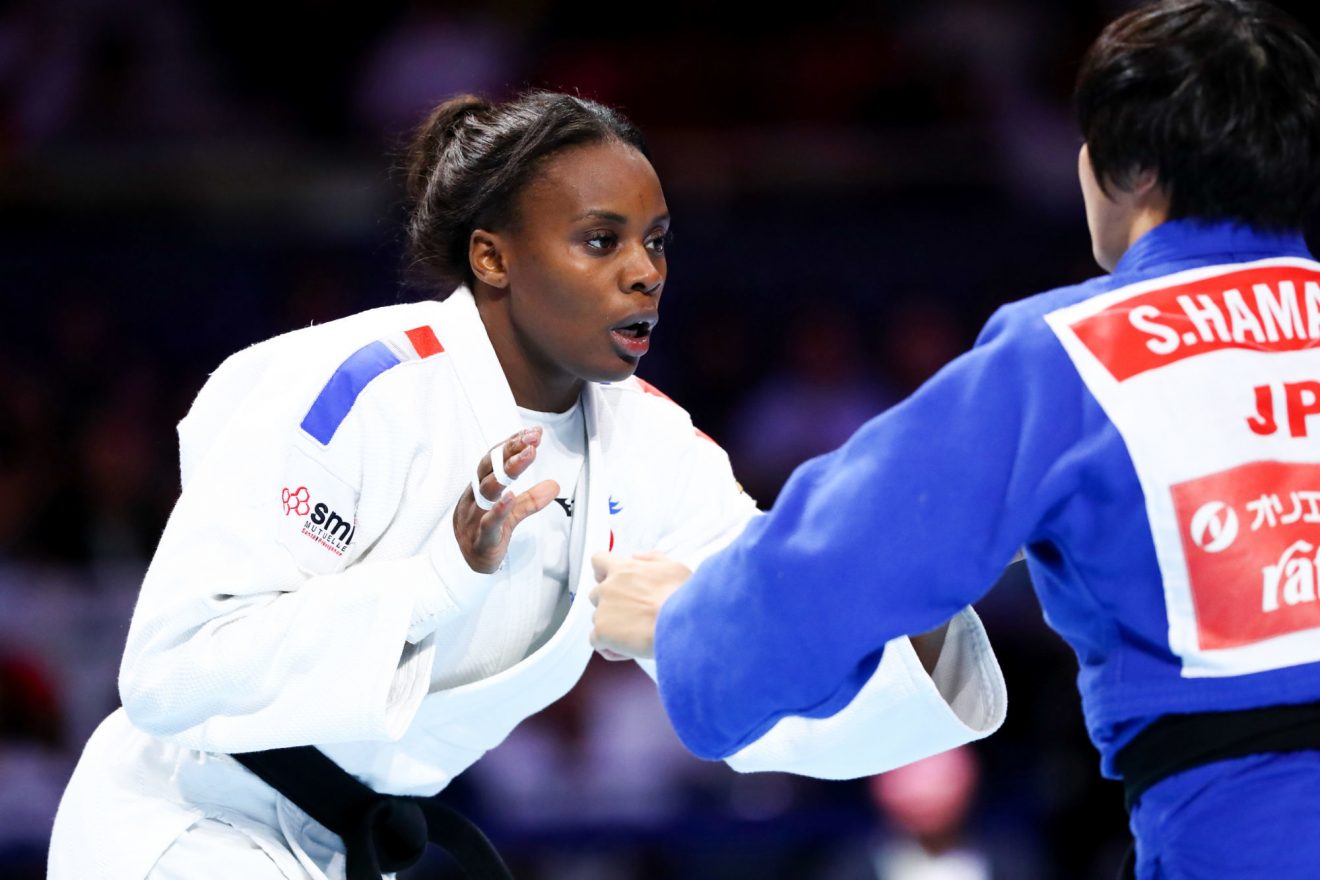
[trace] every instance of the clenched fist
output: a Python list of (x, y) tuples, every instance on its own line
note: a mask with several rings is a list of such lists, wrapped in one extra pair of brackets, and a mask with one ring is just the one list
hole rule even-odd
[(596, 609), (593, 619), (592, 645), (605, 659), (653, 658), (656, 621), (662, 604), (693, 574), (687, 567), (658, 553), (642, 553), (630, 558), (607, 553), (597, 553), (591, 559), (598, 583), (589, 597)]

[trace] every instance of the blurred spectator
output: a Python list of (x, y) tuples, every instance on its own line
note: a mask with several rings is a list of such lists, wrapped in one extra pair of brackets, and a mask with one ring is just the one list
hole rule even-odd
[(594, 658), (579, 687), (515, 729), (507, 740), (469, 771), (490, 805), (506, 820), (528, 828), (546, 829), (578, 824), (654, 826), (673, 820), (688, 804), (694, 790), (722, 767), (694, 759), (680, 744), (662, 709), (654, 683), (632, 663), (610, 664)]
[(531, 22), (516, 15), (495, 16), (489, 5), (460, 7), (431, 0), (413, 0), (399, 23), (379, 38), (364, 63), (355, 99), (359, 116), (369, 129), (392, 138), (418, 125), (427, 112), (443, 100), (464, 92), (499, 100), (516, 90), (521, 43)]
[(740, 478), (753, 496), (768, 506), (789, 473), (803, 460), (839, 447), (859, 426), (894, 402), (894, 395), (868, 373), (868, 359), (856, 321), (830, 302), (818, 300), (785, 327), (787, 350), (779, 368), (769, 367), (762, 383), (749, 392), (732, 417), (730, 451)]
[(129, 147), (151, 142), (219, 133), (234, 121), (235, 109), (225, 98), (213, 60), (200, 42), (186, 5), (164, 0), (29, 0), (13, 5), (0, 20), (0, 161), (6, 154), (31, 156), (35, 150), (60, 142), (71, 144), (80, 140), (113, 141)]
[(44, 871), (45, 845), (62, 791), (74, 763), (62, 750), (62, 718), (52, 685), (39, 665), (28, 657), (0, 655), (0, 876), (13, 880), (40, 877)]
[(964, 351), (967, 346), (963, 329), (950, 308), (940, 297), (928, 295), (902, 301), (891, 307), (882, 320), (878, 335), (881, 342), (878, 353), (886, 374), (892, 378), (899, 393), (905, 396), (915, 390), (947, 363)]
[(1026, 880), (1042, 876), (1024, 853), (1000, 853), (968, 829), (980, 782), (980, 764), (973, 747), (962, 747), (871, 778), (867, 790), (882, 823), (865, 846), (847, 850), (818, 875), (824, 880), (1017, 880)]
[(40, 508), (51, 491), (56, 471), (57, 419), (60, 407), (56, 388), (46, 375), (21, 365), (12, 352), (0, 351), (0, 560), (24, 553), (34, 511)]
[(199, 39), (187, 5), (165, 0), (107, 0), (80, 10), (86, 26), (83, 39), (83, 78), (74, 110), (77, 135), (86, 138), (110, 140), (134, 145), (142, 142), (187, 139), (222, 133), (233, 120), (219, 86), (218, 73)]
[(39, 0), (19, 0), (0, 15), (0, 168), (4, 168), (10, 159), (27, 154), (45, 144), (70, 123), (82, 73), (80, 18), (58, 3)]

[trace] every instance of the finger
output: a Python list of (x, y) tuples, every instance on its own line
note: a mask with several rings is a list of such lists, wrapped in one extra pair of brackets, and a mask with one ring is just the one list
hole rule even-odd
[(668, 558), (663, 552), (653, 550), (636, 553), (633, 556), (634, 559), (646, 561), (662, 561)]
[(484, 551), (491, 549), (499, 545), (503, 541), (505, 523), (513, 509), (516, 498), (512, 492), (506, 489), (490, 510), (484, 513), (478, 525), (478, 533), (476, 545), (479, 550)]
[(608, 648), (598, 648), (597, 653), (604, 659), (611, 662), (626, 661), (634, 659), (627, 655), (618, 653)]
[(588, 595), (588, 600), (594, 607), (598, 607), (602, 595), (601, 587), (598, 585), (593, 587)]
[(595, 577), (598, 582), (602, 581), (610, 575), (612, 568), (619, 562), (619, 557), (611, 553), (605, 552), (597, 552), (591, 556), (591, 561)]
[(537, 451), (537, 445), (528, 444), (519, 444), (519, 451), (507, 457), (504, 464), (504, 468), (507, 476), (511, 481), (519, 478), (530, 466), (534, 462)]
[(539, 425), (531, 428), (526, 428), (510, 436), (501, 446), (500, 452), (507, 473), (509, 463), (530, 448), (534, 448), (539, 445), (543, 430)]
[[(541, 439), (542, 428), (538, 426), (533, 428), (520, 430), (509, 437), (498, 447), (504, 461), (507, 462), (529, 446), (538, 446)], [(495, 471), (490, 455), (495, 451), (491, 450), (479, 461), (477, 469), (478, 480), (483, 481)]]
[(492, 493), (490, 487), (493, 480), (491, 473), (490, 455), (486, 454), (478, 463), (477, 475), (472, 482), (470, 489), (474, 504), (483, 511), (490, 510), (499, 493)]
[(479, 482), (483, 481), (492, 474), (493, 470), (490, 453), (486, 453), (480, 460), (477, 467), (477, 474)]
[[(508, 487), (501, 483), (492, 472), (481, 479), (479, 484), (483, 497), (489, 502), (493, 502), (500, 498)], [(485, 461), (489, 461), (489, 456), (486, 457)]]
[(525, 518), (543, 509), (555, 499), (559, 492), (560, 488), (558, 483), (552, 480), (545, 480), (537, 484), (514, 499), (509, 513), (510, 525), (514, 528)]

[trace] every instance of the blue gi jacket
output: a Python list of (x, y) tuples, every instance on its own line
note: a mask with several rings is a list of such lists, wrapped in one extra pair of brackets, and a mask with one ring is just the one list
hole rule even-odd
[[(1320, 662), (1239, 675), (1188, 678), (1170, 645), (1169, 618), (1143, 490), (1124, 440), (1085, 382), (1044, 315), (1131, 284), (1190, 269), (1279, 257), (1310, 258), (1300, 235), (1267, 234), (1238, 225), (1172, 220), (1152, 230), (1130, 248), (1112, 274), (1004, 306), (990, 319), (973, 349), (952, 362), (903, 403), (869, 421), (840, 449), (802, 464), (792, 475), (772, 511), (753, 522), (733, 545), (702, 564), (689, 583), (666, 603), (657, 624), (656, 650), (662, 699), (680, 737), (698, 756), (728, 756), (786, 715), (828, 716), (847, 704), (873, 670), (888, 638), (929, 630), (983, 595), (1022, 546), (1046, 620), (1076, 651), (1086, 723), (1110, 776), (1114, 754), (1146, 724), (1164, 713), (1233, 709), (1320, 699)], [(1309, 442), (1320, 445), (1320, 419), (1315, 418)], [(1320, 545), (1320, 524), (1311, 536)]]

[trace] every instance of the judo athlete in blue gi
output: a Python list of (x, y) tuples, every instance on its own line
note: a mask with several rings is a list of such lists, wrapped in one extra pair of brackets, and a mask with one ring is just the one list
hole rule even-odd
[(749, 742), (787, 713), (826, 717), (846, 703), (875, 666), (888, 638), (929, 630), (984, 593), (1021, 547), (1047, 620), (1075, 650), (1086, 722), (1105, 775), (1125, 782), (1139, 878), (1320, 878), (1320, 271), (1300, 233), (1320, 187), (1320, 60), (1304, 29), (1277, 10), (1256, 0), (1166, 0), (1113, 21), (1087, 52), (1075, 96), (1083, 137), (1078, 166), (1095, 256), (1109, 275), (1003, 306), (986, 325), (976, 344), (900, 405), (869, 421), (844, 447), (799, 466), (773, 508), (693, 574), (664, 559), (597, 558), (597, 648), (656, 659), (663, 703), (684, 743), (699, 756), (719, 758)]

